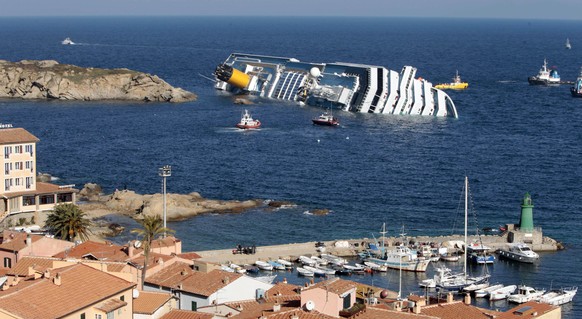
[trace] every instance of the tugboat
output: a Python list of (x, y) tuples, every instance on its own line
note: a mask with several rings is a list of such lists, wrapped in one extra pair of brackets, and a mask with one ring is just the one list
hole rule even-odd
[(64, 45), (74, 45), (75, 43), (68, 37), (64, 39), (61, 43)]
[(328, 126), (338, 126), (339, 122), (337, 118), (333, 117), (332, 113), (325, 112), (324, 113), (315, 118), (312, 119), (313, 124), (317, 125)]
[(573, 97), (582, 97), (582, 66), (580, 72), (580, 73), (573, 87), (570, 88), (571, 93)]
[(545, 58), (544, 63), (537, 76), (532, 76), (528, 77), (528, 81), (530, 85), (554, 85), (563, 84), (560, 79), (560, 77), (557, 70), (553, 69), (550, 71), (547, 67), (547, 62)]
[(249, 112), (245, 109), (244, 113), (243, 113), (240, 121), (236, 126), (237, 128), (242, 129), (256, 129), (260, 127), (262, 123), (258, 120), (253, 119)]
[(453, 89), (458, 90), (465, 89), (469, 86), (467, 82), (462, 82), (462, 81), (457, 69), (456, 74), (453, 78), (453, 82), (440, 84), (435, 85), (435, 88), (440, 89)]

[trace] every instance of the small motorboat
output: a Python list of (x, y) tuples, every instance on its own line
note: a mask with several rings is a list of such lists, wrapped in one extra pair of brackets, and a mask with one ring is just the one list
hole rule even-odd
[(502, 300), (507, 298), (512, 294), (514, 293), (518, 286), (514, 285), (508, 285), (510, 286), (506, 286), (490, 291), (489, 292), (488, 296), (489, 300), (493, 301)]
[(539, 255), (533, 251), (530, 247), (523, 243), (516, 243), (508, 246), (508, 248), (500, 249), (498, 251), (499, 256), (507, 259), (525, 263), (533, 263), (539, 259)]
[(74, 45), (75, 43), (68, 37), (64, 39), (61, 43), (64, 45)]
[(460, 90), (465, 89), (469, 86), (467, 82), (462, 82), (462, 81), (457, 69), (456, 74), (453, 78), (451, 83), (443, 83), (435, 85), (434, 87), (438, 89), (449, 89)]
[(326, 126), (336, 126), (340, 125), (338, 119), (334, 117), (331, 113), (325, 112), (323, 113), (317, 117), (312, 119), (313, 124), (317, 125)]
[(228, 266), (236, 272), (239, 273), (243, 274), (247, 272), (248, 271), (244, 268), (236, 264), (232, 263)]
[(286, 269), (292, 269), (293, 267), (293, 263), (289, 261), (283, 259), (279, 259), (278, 258), (277, 263), (284, 265)]
[(300, 256), (298, 259), (299, 262), (304, 265), (311, 266), (316, 266), (317, 262), (309, 257), (305, 256)]
[(259, 269), (269, 271), (271, 271), (275, 268), (272, 265), (267, 262), (258, 260), (258, 261), (255, 262), (255, 264)]
[(268, 261), (268, 265), (269, 264), (274, 268), (272, 269), (279, 270), (286, 270), (286, 266), (278, 262), (272, 261)]
[(314, 275), (315, 276), (320, 277), (324, 277), (326, 276), (326, 272), (325, 271), (318, 268), (313, 267), (305, 265), (303, 268), (313, 273)]
[(260, 128), (261, 124), (262, 123), (258, 120), (253, 119), (249, 112), (245, 109), (244, 113), (242, 114), (240, 122), (236, 125), (237, 128), (242, 129), (256, 129)]
[(556, 306), (557, 306), (571, 302), (577, 292), (578, 287), (570, 287), (566, 288), (551, 290), (540, 297), (539, 302), (550, 304)]
[(474, 293), (476, 298), (484, 298), (488, 296), (491, 291), (494, 291), (504, 287), (504, 285), (502, 284), (497, 284), (481, 289), (475, 290)]
[(259, 268), (253, 265), (246, 264), (242, 267), (246, 270), (247, 273), (252, 273), (254, 274), (259, 273)]
[(516, 303), (524, 303), (530, 301), (538, 301), (543, 294), (546, 293), (544, 289), (539, 290), (532, 287), (522, 285), (518, 287), (518, 291), (516, 294), (512, 294), (508, 296), (508, 301)]
[(297, 267), (296, 269), (299, 275), (307, 277), (314, 277), (314, 272), (308, 270), (302, 267)]

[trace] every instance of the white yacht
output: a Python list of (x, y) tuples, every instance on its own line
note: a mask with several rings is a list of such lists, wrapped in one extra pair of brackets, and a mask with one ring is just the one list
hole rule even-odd
[(537, 301), (545, 293), (545, 289), (539, 290), (528, 286), (520, 285), (516, 294), (512, 294), (508, 296), (508, 301), (516, 303), (524, 303), (530, 301)]
[(515, 243), (517, 244), (512, 244), (507, 248), (498, 250), (499, 257), (526, 263), (533, 263), (539, 259), (539, 255), (530, 248), (530, 247), (523, 243)]
[(64, 45), (74, 45), (75, 43), (68, 37), (64, 39), (61, 43)]

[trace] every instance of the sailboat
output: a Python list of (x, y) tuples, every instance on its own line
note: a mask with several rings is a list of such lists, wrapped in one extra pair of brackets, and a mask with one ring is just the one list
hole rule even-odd
[(465, 225), (464, 228), (464, 257), (463, 272), (454, 274), (448, 269), (443, 267), (437, 269), (437, 273), (435, 276), (436, 287), (440, 290), (453, 291), (460, 291), (469, 286), (473, 286), (474, 287), (478, 285), (482, 288), (481, 284), (487, 284), (491, 275), (485, 274), (481, 276), (467, 276), (467, 235), (468, 213), (468, 177), (465, 175), (465, 182), (464, 191), (465, 199), (464, 211), (465, 215), (464, 220)]
[(569, 38), (566, 39), (565, 48), (567, 49), (571, 49), (571, 45), (569, 39)]

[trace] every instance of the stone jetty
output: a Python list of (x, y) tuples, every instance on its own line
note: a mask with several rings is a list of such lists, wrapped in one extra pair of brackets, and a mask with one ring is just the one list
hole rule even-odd
[(59, 63), (53, 60), (23, 60), (19, 62), (11, 62), (0, 59), (0, 98), (44, 99), (92, 101), (101, 100), (115, 100), (157, 102), (183, 102), (195, 100), (197, 95), (180, 88), (175, 88), (157, 76), (126, 69), (115, 69), (87, 68)]

